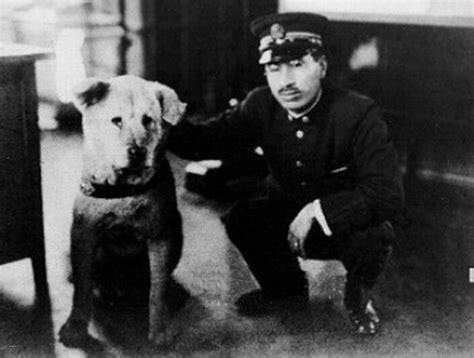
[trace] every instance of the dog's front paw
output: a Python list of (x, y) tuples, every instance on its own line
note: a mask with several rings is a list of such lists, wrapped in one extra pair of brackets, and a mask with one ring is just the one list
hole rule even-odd
[(59, 335), (59, 339), (61, 343), (68, 347), (83, 347), (89, 345), (94, 338), (89, 335), (87, 331), (88, 323), (89, 322), (81, 320), (73, 319), (68, 319), (68, 321), (64, 324), (60, 330)]

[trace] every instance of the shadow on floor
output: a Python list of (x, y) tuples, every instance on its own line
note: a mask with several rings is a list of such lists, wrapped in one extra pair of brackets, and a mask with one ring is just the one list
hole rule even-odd
[(54, 347), (55, 341), (53, 327), (51, 310), (48, 302), (25, 307), (20, 305), (10, 298), (2, 293), (0, 293), (0, 333), (0, 354), (2, 357), (7, 356), (54, 356)]

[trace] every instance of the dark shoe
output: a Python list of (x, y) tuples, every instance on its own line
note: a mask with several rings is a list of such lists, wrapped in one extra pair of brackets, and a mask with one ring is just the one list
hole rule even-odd
[(379, 329), (380, 321), (377, 312), (373, 306), (373, 302), (369, 299), (364, 309), (359, 311), (350, 311), (350, 320), (354, 328), (356, 334), (365, 335), (373, 335), (377, 333)]
[(358, 275), (352, 274), (348, 274), (345, 290), (344, 303), (349, 312), (349, 317), (355, 331), (355, 333), (363, 335), (372, 335), (378, 332), (380, 321), (376, 310), (373, 305), (373, 301), (370, 296), (370, 290), (363, 285)]
[(290, 311), (294, 312), (301, 311), (307, 308), (309, 301), (308, 293), (305, 289), (301, 294), (270, 296), (264, 294), (262, 290), (258, 289), (244, 294), (235, 302), (239, 314), (252, 317), (268, 315), (270, 314)]

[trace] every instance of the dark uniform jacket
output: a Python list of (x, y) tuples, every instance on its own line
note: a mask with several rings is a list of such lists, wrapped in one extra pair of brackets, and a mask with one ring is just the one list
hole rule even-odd
[(168, 147), (177, 154), (188, 159), (221, 158), (232, 156), (241, 150), (259, 146), (263, 149), (270, 173), (268, 180), (269, 195), (301, 208), (319, 197), (323, 212), (330, 228), (335, 234), (341, 234), (385, 220), (397, 220), (401, 215), (403, 204), (403, 194), (397, 156), (380, 109), (372, 99), (353, 92), (340, 89), (328, 83), (324, 83), (319, 103), (304, 118), (292, 119), (273, 97), (268, 86), (254, 89), (238, 107), (203, 126), (193, 126), (184, 121), (173, 130)]

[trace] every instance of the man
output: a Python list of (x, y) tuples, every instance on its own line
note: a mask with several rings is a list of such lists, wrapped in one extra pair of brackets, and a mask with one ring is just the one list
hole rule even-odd
[(245, 294), (235, 303), (242, 314), (258, 314), (283, 305), (304, 305), (308, 300), (308, 287), (306, 278), (299, 265), (298, 258), (331, 259), (341, 260), (347, 271), (344, 302), (357, 333), (372, 334), (377, 331), (379, 320), (369, 293), (384, 265), (394, 236), (392, 224), (400, 215), (403, 205), (403, 195), (396, 153), (379, 109), (373, 100), (353, 92), (340, 89), (324, 80), (328, 66), (324, 51), (324, 33), (328, 19), (319, 15), (307, 13), (282, 13), (259, 18), (251, 24), (251, 31), (260, 38), (260, 62), (264, 67), (268, 86), (254, 89), (237, 108), (204, 126), (191, 126), (185, 120), (172, 136), (170, 145), (178, 154), (190, 158), (208, 158), (227, 157), (247, 148), (262, 147), (270, 172), (267, 182), (268, 192), (265, 197), (237, 203), (223, 219), (229, 238), (239, 250), (261, 288)]

